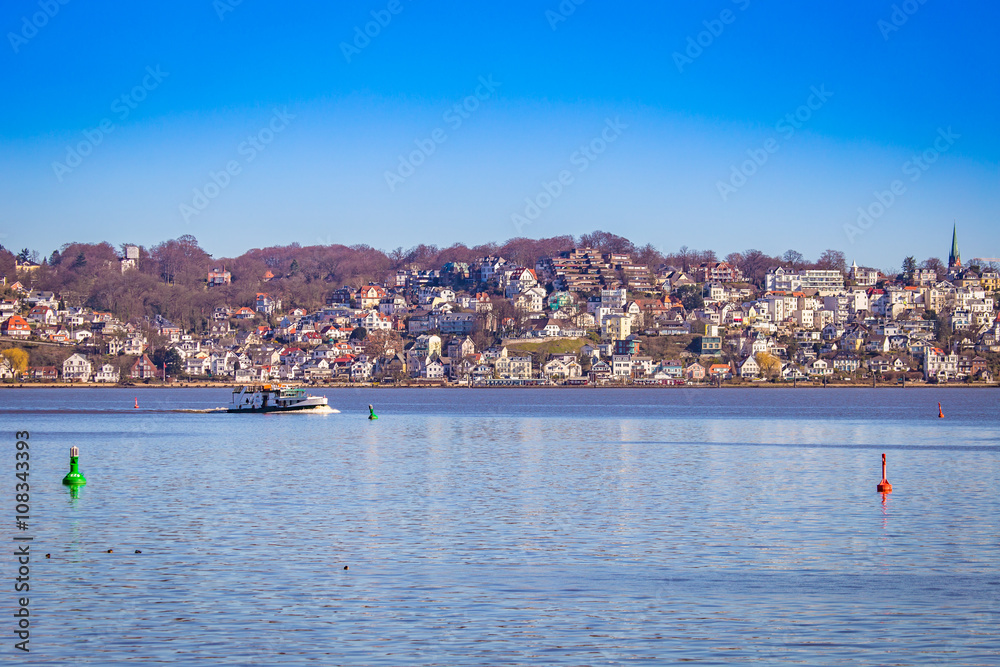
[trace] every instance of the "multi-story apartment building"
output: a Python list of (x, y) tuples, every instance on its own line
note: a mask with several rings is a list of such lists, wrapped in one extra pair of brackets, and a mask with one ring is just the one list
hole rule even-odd
[(958, 373), (958, 355), (953, 353), (948, 353), (940, 348), (928, 346), (925, 350), (924, 359), (924, 379), (925, 381), (933, 377), (941, 381), (945, 381), (955, 378)]

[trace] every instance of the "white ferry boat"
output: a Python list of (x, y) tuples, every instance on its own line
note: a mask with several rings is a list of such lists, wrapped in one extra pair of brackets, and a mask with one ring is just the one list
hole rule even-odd
[(274, 385), (267, 384), (238, 387), (233, 390), (231, 406), (226, 410), (231, 413), (248, 412), (254, 413), (288, 411), (295, 411), (328, 408), (328, 399), (323, 396), (315, 396), (307, 395), (304, 389), (289, 387), (285, 385)]

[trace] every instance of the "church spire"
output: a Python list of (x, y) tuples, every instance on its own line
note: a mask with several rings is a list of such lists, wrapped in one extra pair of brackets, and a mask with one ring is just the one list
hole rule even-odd
[(949, 268), (961, 267), (961, 258), (957, 240), (957, 223), (954, 224), (953, 231), (953, 237), (951, 249), (949, 256), (948, 263)]

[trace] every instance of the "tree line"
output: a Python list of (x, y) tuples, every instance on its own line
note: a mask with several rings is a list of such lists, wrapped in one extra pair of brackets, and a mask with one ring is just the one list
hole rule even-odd
[[(111, 312), (124, 321), (162, 317), (187, 330), (206, 331), (215, 307), (252, 305), (261, 290), (282, 301), (284, 308), (301, 307), (311, 310), (323, 306), (332, 289), (346, 285), (357, 288), (370, 282), (384, 282), (399, 269), (436, 270), (449, 263), (472, 263), (485, 256), (498, 255), (517, 265), (533, 267), (540, 258), (557, 255), (576, 247), (591, 247), (604, 253), (629, 253), (635, 263), (646, 265), (652, 271), (664, 265), (689, 272), (704, 262), (720, 261), (715, 252), (682, 247), (676, 252), (662, 252), (650, 244), (639, 246), (624, 237), (600, 230), (577, 237), (566, 235), (540, 239), (512, 238), (505, 242), (468, 246), (459, 243), (443, 248), (425, 243), (406, 249), (399, 247), (388, 252), (365, 245), (292, 245), (254, 248), (235, 258), (214, 258), (200, 247), (196, 238), (189, 234), (139, 249), (138, 268), (122, 273), (120, 263), (126, 244), (117, 249), (109, 243), (67, 243), (40, 260), (40, 266), (19, 276), (27, 288), (59, 293), (65, 305)], [(760, 286), (769, 267), (781, 265), (795, 269), (813, 268), (847, 270), (844, 253), (833, 249), (823, 252), (816, 261), (809, 261), (794, 249), (773, 257), (755, 248), (726, 255), (723, 260), (740, 269), (749, 282)], [(24, 248), (18, 255), (0, 246), (0, 273), (11, 282), (17, 265), (39, 254)], [(209, 270), (223, 267), (232, 274), (232, 284), (208, 288), (206, 281)], [(941, 270), (941, 261), (933, 258), (920, 265)]]

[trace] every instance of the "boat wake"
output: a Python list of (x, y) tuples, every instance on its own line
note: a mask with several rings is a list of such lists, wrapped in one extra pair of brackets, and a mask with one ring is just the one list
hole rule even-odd
[[(338, 414), (342, 411), (325, 406), (318, 406), (313, 408), (287, 411), (276, 411), (265, 413), (270, 415), (273, 414)], [(166, 412), (197, 414), (222, 413), (228, 412), (228, 408), (223, 407), (206, 409), (173, 409)]]
[[(339, 410), (331, 408), (328, 406), (318, 406), (318, 407), (306, 409), (289, 411), (275, 411), (266, 414), (340, 414)], [(200, 409), (173, 409), (166, 412), (197, 414), (222, 413), (228, 412), (227, 407), (216, 407), (218, 408)]]
[(335, 409), (325, 405), (312, 408), (289, 411), (278, 411), (267, 413), (268, 414), (339, 414), (340, 410)]

